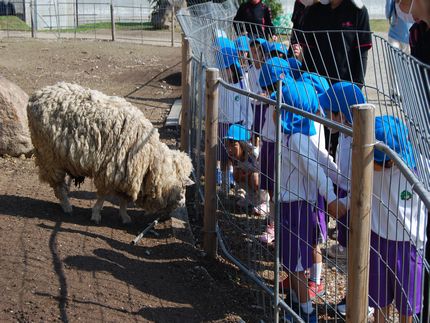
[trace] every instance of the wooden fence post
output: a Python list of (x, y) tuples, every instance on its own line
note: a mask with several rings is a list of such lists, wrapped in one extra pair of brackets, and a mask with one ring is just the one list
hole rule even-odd
[(351, 184), (350, 226), (348, 248), (348, 277), (347, 300), (347, 313), (346, 318), (347, 322), (368, 323), (368, 295), (369, 273), (370, 240), (371, 224), (371, 209), (373, 185), (373, 171), (375, 132), (374, 128), (375, 118), (374, 106), (366, 104), (352, 106), (353, 117), (352, 167)]
[(182, 73), (181, 77), (182, 95), (181, 123), (181, 134), (180, 145), (182, 150), (188, 153), (189, 151), (190, 115), (189, 117), (190, 101), (190, 95), (191, 73), (191, 55), (189, 43), (188, 39), (182, 33)]
[(204, 249), (207, 254), (212, 257), (215, 258), (217, 254), (217, 239), (216, 235), (217, 217), (216, 208), (217, 210), (216, 189), (216, 169), (217, 157), (216, 153), (218, 133), (218, 89), (217, 85), (219, 76), (219, 70), (214, 68), (209, 68), (206, 72), (206, 110), (205, 133), (205, 187), (204, 210)]

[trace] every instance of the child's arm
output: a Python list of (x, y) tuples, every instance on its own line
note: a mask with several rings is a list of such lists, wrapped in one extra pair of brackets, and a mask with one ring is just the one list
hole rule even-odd
[(326, 174), (321, 166), (317, 162), (317, 147), (308, 136), (304, 135), (296, 134), (291, 136), (288, 145), (292, 151), (293, 154), (296, 153), (297, 158), (291, 158), (291, 162), (305, 177), (310, 179), (310, 181), (316, 183), (319, 193), (324, 196), (328, 204), (329, 204), (337, 199), (333, 186), (333, 182), (331, 180)]

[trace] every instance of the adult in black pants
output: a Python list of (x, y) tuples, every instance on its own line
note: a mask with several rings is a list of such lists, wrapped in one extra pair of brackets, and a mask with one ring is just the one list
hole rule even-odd
[(260, 37), (268, 40), (272, 37), (276, 41), (275, 28), (273, 25), (271, 11), (269, 7), (260, 0), (248, 0), (240, 5), (234, 18), (236, 32), (239, 34), (247, 34), (251, 38), (255, 38)]
[[(303, 33), (297, 32), (298, 39), (303, 52), (303, 68), (327, 77), (333, 83), (340, 81), (348, 81), (356, 83), (359, 87), (363, 87), (367, 63), (367, 53), (372, 45), (368, 12), (365, 6), (357, 4), (352, 0), (323, 0), (308, 8), (303, 20), (302, 28)], [(334, 157), (337, 146), (338, 133), (332, 133), (325, 128), (327, 149)]]

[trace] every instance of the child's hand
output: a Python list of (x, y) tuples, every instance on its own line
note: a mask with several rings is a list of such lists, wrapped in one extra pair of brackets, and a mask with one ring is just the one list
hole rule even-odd
[(335, 200), (328, 204), (327, 209), (328, 212), (330, 216), (336, 219), (338, 219), (345, 215), (347, 213), (347, 209), (345, 205), (337, 200)]

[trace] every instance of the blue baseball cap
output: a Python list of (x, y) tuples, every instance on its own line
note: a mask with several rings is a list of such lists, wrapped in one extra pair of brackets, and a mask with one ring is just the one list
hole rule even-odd
[(245, 36), (239, 36), (235, 41), (236, 47), (238, 51), (250, 51), (249, 42), (249, 37)]
[(251, 136), (249, 131), (243, 126), (238, 124), (234, 124), (229, 127), (227, 134), (224, 138), (224, 139), (231, 140), (242, 141), (246, 141), (250, 140)]
[(273, 52), (280, 53), (284, 54), (285, 56), (286, 57), (288, 53), (288, 49), (287, 48), (283, 43), (275, 42), (269, 42), (268, 45), (267, 52), (269, 53)]
[[(318, 98), (315, 91), (311, 85), (303, 82), (298, 82), (290, 78), (285, 83), (282, 89), (282, 93), (283, 103), (303, 110), (309, 112), (315, 113), (319, 107)], [(316, 134), (316, 132), (313, 121), (309, 119), (285, 110), (283, 109), (281, 123), (283, 132), (288, 134), (301, 133), (311, 136)], [(271, 99), (275, 99), (276, 93), (271, 94)]]
[(275, 83), (280, 80), (284, 81), (288, 78), (290, 73), (289, 70), (289, 65), (287, 61), (278, 57), (274, 57), (265, 61), (266, 62), (262, 65), (260, 74), (259, 81), (261, 87), (266, 87)]
[(352, 115), (350, 109), (350, 105), (361, 104), (367, 102), (363, 94), (358, 86), (349, 82), (340, 82), (336, 83), (324, 93), (319, 96), (319, 101), (321, 106), (325, 111), (338, 113), (340, 111), (344, 114), (348, 122), (352, 125)]
[[(375, 119), (375, 134), (376, 140), (383, 142), (393, 150), (400, 155), (403, 161), (407, 164), (409, 168), (414, 169), (416, 166), (413, 154), (412, 146), (408, 138), (408, 130), (405, 124), (400, 119), (393, 116), (386, 115), (384, 116), (377, 116)], [(385, 153), (375, 148), (374, 153), (374, 160), (379, 163), (383, 163), (385, 161), (391, 159)]]
[(302, 77), (304, 82), (309, 84), (313, 87), (314, 87), (318, 95), (325, 93), (330, 87), (330, 86), (326, 78), (320, 75), (313, 73), (303, 72)]
[(301, 61), (298, 60), (292, 57), (291, 57), (287, 60), (290, 66), (291, 74), (292, 75), (294, 79), (298, 79), (301, 75), (300, 68), (301, 70), (302, 65)]
[(227, 47), (234, 48), (236, 47), (235, 43), (230, 39), (226, 37), (219, 37), (215, 38), (215, 46), (219, 49)]
[(241, 73), (241, 70), (238, 58), (238, 53), (236, 49), (236, 48), (229, 47), (225, 47), (220, 49), (217, 62), (220, 69), (226, 69), (230, 67), (231, 65), (235, 65), (236, 69)]
[[(267, 44), (267, 40), (266, 39), (257, 37), (258, 38), (250, 38), (250, 41), (249, 42), (251, 47), (253, 44), (258, 44), (262, 46), (264, 46), (264, 44)], [(264, 52), (264, 47), (263, 50)]]

